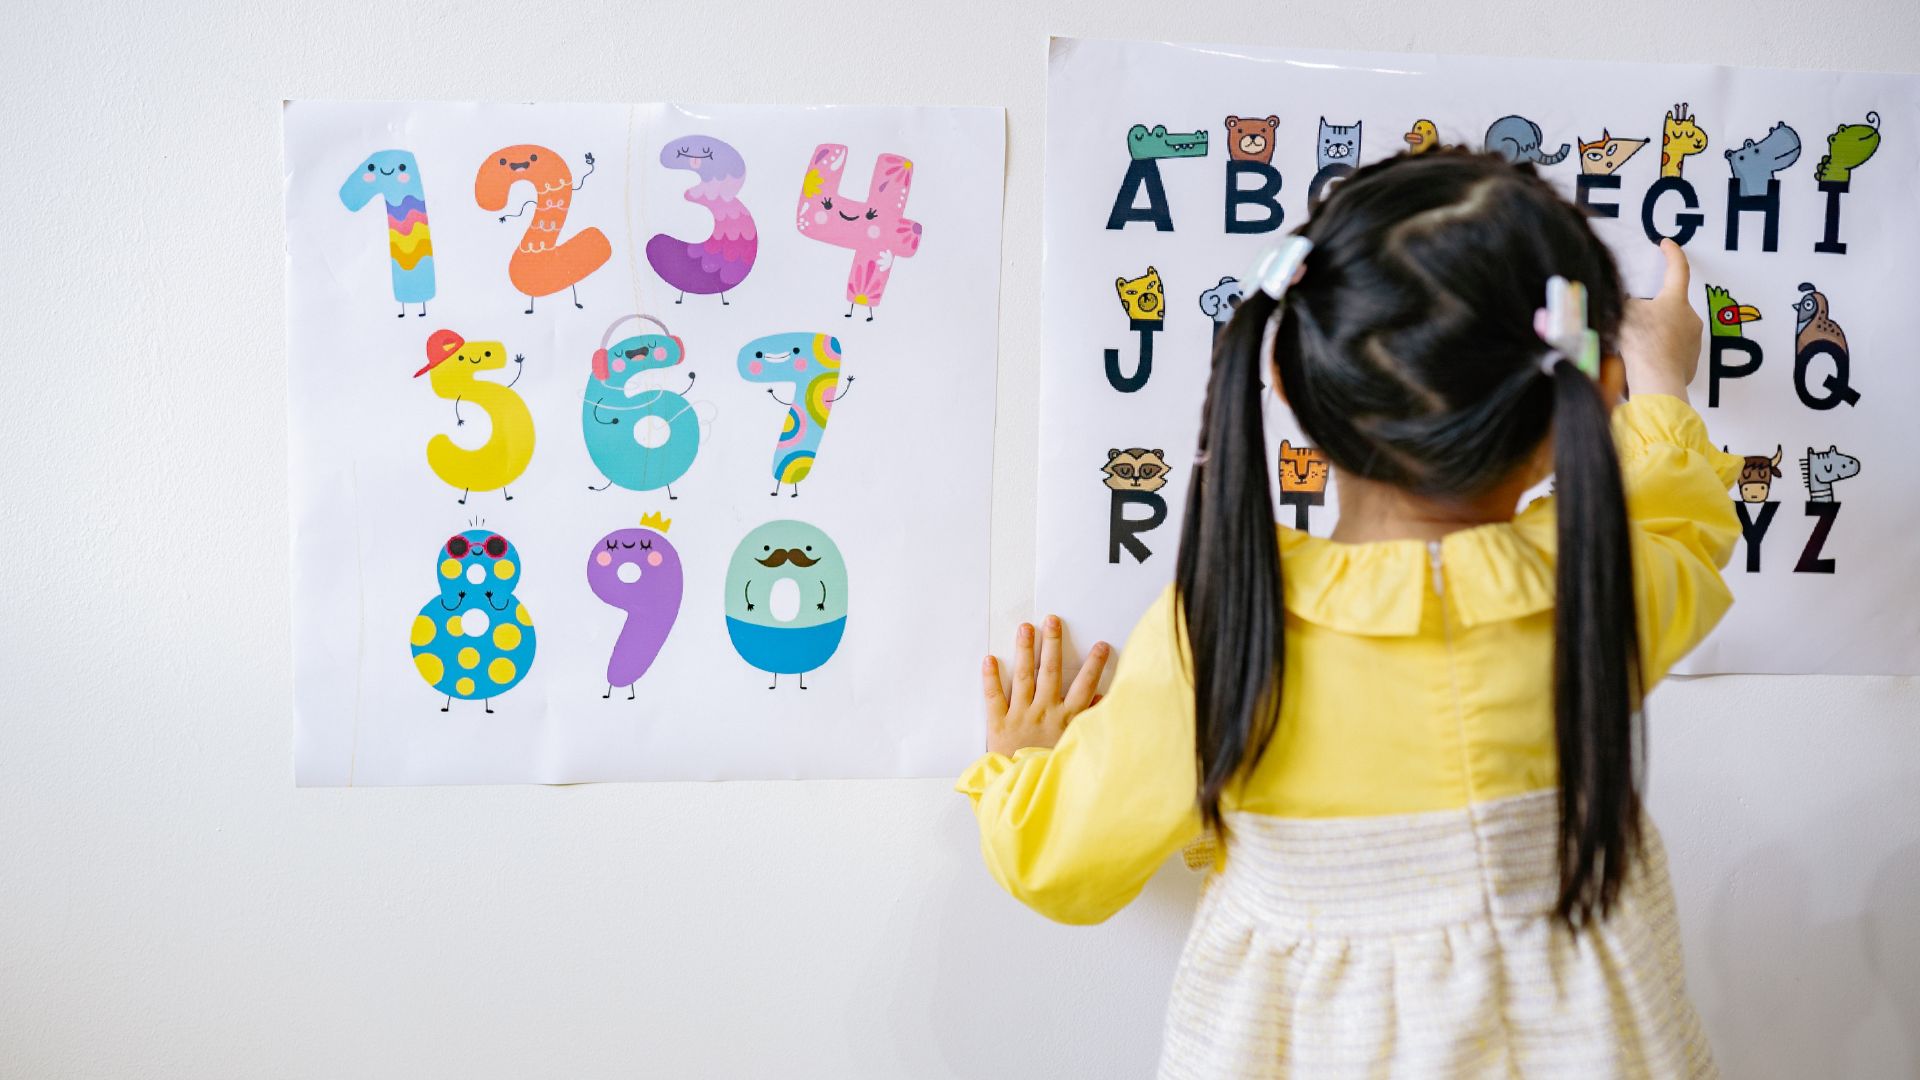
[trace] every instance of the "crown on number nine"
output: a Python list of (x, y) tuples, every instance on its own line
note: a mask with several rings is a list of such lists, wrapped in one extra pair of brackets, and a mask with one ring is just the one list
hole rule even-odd
[(656, 511), (650, 511), (642, 515), (639, 523), (642, 527), (654, 529), (664, 535), (670, 528), (672, 521)]

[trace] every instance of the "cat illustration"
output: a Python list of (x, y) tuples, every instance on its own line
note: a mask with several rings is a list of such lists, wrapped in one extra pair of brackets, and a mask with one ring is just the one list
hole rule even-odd
[(1603, 129), (1602, 135), (1593, 142), (1579, 141), (1581, 171), (1585, 175), (1611, 175), (1649, 143), (1651, 139), (1627, 139), (1612, 137), (1608, 131)]
[(1154, 492), (1165, 486), (1168, 469), (1162, 450), (1141, 448), (1121, 449), (1109, 449), (1107, 462), (1102, 470), (1106, 477), (1104, 484), (1112, 490)]
[(1357, 121), (1349, 125), (1330, 124), (1323, 115), (1319, 121), (1319, 135), (1317, 149), (1317, 168), (1324, 169), (1331, 165), (1345, 165), (1351, 168), (1357, 168), (1361, 149), (1362, 121)]
[(1325, 455), (1316, 448), (1303, 446), (1295, 447), (1285, 440), (1280, 443), (1279, 471), (1282, 492), (1324, 493), (1327, 487), (1329, 463)]
[(1156, 269), (1149, 265), (1145, 274), (1135, 279), (1116, 278), (1116, 289), (1128, 317), (1135, 322), (1148, 321), (1158, 323), (1164, 321), (1165, 297), (1163, 285)]

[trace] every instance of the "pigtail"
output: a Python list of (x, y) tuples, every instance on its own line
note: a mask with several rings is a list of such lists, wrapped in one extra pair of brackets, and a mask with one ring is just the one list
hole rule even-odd
[(1198, 802), (1205, 825), (1219, 827), (1221, 792), (1242, 766), (1259, 761), (1278, 720), (1283, 657), (1284, 614), (1280, 559), (1268, 470), (1262, 404), (1262, 348), (1267, 328), (1280, 302), (1256, 288), (1245, 296), (1215, 349), (1195, 463), (1192, 470), (1176, 565), (1176, 592), (1192, 666)]
[(1560, 801), (1558, 856), (1560, 884), (1555, 914), (1575, 930), (1610, 912), (1641, 839), (1641, 698), (1630, 542), (1622, 483), (1605, 406), (1594, 380), (1563, 358), (1551, 366), (1555, 406), (1554, 458), (1558, 529), (1554, 677)]

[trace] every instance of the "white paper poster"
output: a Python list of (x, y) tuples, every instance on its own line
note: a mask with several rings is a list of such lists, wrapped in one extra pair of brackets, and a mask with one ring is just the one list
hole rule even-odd
[[(1069, 616), (1078, 640), (1119, 640), (1171, 577), (1216, 322), (1230, 315), (1243, 271), (1307, 214), (1309, 202), (1360, 164), (1446, 142), (1529, 158), (1568, 196), (1590, 205), (1636, 296), (1656, 289), (1661, 261), (1648, 236), (1674, 236), (1693, 262), (1693, 301), (1711, 328), (1692, 395), (1714, 438), (1750, 460), (1735, 499), (1747, 533), (1727, 571), (1737, 605), (1679, 672), (1920, 673), (1920, 476), (1910, 466), (1920, 375), (1909, 317), (1920, 257), (1920, 76), (1335, 52), (1054, 39), (1049, 68), (1037, 608)], [(1277, 508), (1284, 522), (1325, 536), (1337, 513), (1337, 488), (1278, 400), (1268, 407)]]
[(297, 782), (304, 785), (943, 775), (977, 753), (976, 683), (968, 663), (923, 664), (923, 656), (974, 657), (986, 649), (989, 471), (947, 467), (955, 448), (992, 445), (1004, 115), (991, 109), (293, 102), (285, 110)]

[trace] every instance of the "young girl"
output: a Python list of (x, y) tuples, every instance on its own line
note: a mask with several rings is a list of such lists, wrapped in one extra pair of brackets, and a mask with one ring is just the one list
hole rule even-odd
[[(957, 784), (975, 803), (987, 865), (1013, 896), (1063, 923), (1099, 922), (1129, 902), (1169, 854), (1212, 831), (1222, 843), (1172, 989), (1161, 1063), (1162, 1077), (1712, 1076), (1715, 1068), (1686, 992), (1665, 854), (1641, 804), (1641, 696), (1713, 627), (1731, 601), (1719, 572), (1740, 532), (1727, 492), (1741, 460), (1717, 451), (1686, 400), (1702, 328), (1686, 301), (1688, 265), (1671, 242), (1660, 296), (1628, 311), (1613, 261), (1584, 218), (1531, 170), (1484, 155), (1437, 152), (1376, 163), (1353, 174), (1303, 228), (1311, 253), (1247, 296), (1217, 347), (1173, 586), (1134, 629), (1108, 694), (1093, 702), (1108, 648), (1097, 644), (1063, 696), (1060, 620), (1045, 621), (1036, 671), (1033, 627), (1019, 628), (1011, 698), (991, 657), (984, 666), (990, 750)], [(1331, 540), (1275, 526), (1261, 425), (1265, 374), (1336, 470), (1342, 512)], [(1550, 333), (1541, 308), (1556, 275), (1585, 285), (1598, 351)], [(1520, 496), (1551, 472), (1557, 493), (1515, 513)], [(1633, 398), (1608, 412), (1623, 379)]]

